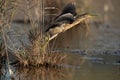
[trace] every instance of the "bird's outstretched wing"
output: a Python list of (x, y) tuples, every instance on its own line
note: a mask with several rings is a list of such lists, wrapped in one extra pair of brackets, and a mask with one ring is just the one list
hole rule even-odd
[(66, 13), (68, 14), (64, 14), (58, 17), (54, 22), (62, 22), (66, 21), (68, 23), (72, 23), (74, 20), (74, 16), (70, 13)]

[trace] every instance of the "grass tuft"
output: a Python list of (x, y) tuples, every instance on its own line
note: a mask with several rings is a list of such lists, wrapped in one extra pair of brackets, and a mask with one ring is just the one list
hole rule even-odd
[(48, 48), (49, 38), (44, 35), (43, 36), (40, 30), (41, 29), (36, 28), (32, 28), (29, 32), (28, 37), (29, 35), (30, 45), (31, 46), (27, 46), (27, 47), (23, 45), (22, 49), (18, 49), (20, 50), (16, 53), (15, 54), (19, 62), (19, 65), (22, 66), (27, 67), (32, 66), (36, 67), (35, 66), (39, 67), (37, 66), (43, 66), (47, 67), (51, 66), (55, 67), (56, 65), (56, 67), (64, 62), (66, 55), (62, 53), (56, 52), (51, 52)]
[[(25, 0), (20, 1), (12, 0), (0, 0), (0, 33), (1, 34), (0, 36), (2, 39), (3, 40), (3, 44), (0, 44), (0, 59), (1, 57), (1, 56), (6, 55), (8, 61), (11, 62), (8, 57), (10, 57), (9, 54), (10, 56), (9, 52), (13, 52), (11, 53), (18, 59), (14, 62), (10, 64), (15, 65), (19, 65), (25, 67), (34, 66), (47, 66), (45, 67), (51, 66), (55, 66), (60, 64), (64, 61), (65, 57), (65, 55), (61, 53), (56, 53), (52, 52), (48, 49), (49, 37), (45, 35), (44, 36), (43, 29), (39, 29), (42, 28), (39, 26), (45, 27), (41, 25), (43, 24), (38, 24), (43, 22), (42, 20), (44, 19), (42, 15), (42, 6), (40, 2), (40, 0), (32, 1), (33, 0), (27, 1), (23, 1)], [(14, 43), (12, 43), (12, 39), (10, 42), (9, 36), (6, 32), (5, 30), (9, 27), (9, 29), (10, 29), (13, 23), (12, 22), (14, 18), (18, 12), (22, 12), (19, 14), (23, 13), (25, 17), (29, 20), (31, 29), (30, 29), (28, 34), (28, 38), (30, 42), (29, 46), (26, 46), (28, 45), (22, 43), (22, 47), (18, 48), (17, 49)], [(11, 43), (13, 45), (14, 49), (11, 49), (8, 43)], [(35, 19), (32, 18), (35, 17)], [(41, 18), (41, 19), (38, 18), (42, 17)], [(3, 45), (4, 43), (5, 47)], [(9, 63), (8, 64), (9, 66)]]

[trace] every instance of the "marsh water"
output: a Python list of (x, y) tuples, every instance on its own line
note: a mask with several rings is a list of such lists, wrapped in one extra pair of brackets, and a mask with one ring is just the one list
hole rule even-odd
[(4, 68), (1, 70), (5, 72), (2, 74), (1, 75), (1, 80), (10, 80), (10, 79), (11, 78), (11, 80), (116, 80), (120, 80), (120, 61), (119, 63), (120, 57), (120, 51), (113, 51), (111, 54), (111, 51), (104, 52), (102, 53), (96, 54), (96, 52), (94, 51), (95, 53), (87, 54), (89, 53), (85, 51), (81, 51), (75, 50), (77, 51), (72, 51), (68, 53), (65, 54), (67, 54), (67, 58), (66, 63), (61, 65), (63, 67), (55, 68), (47, 68), (43, 67), (35, 68), (21, 68), (17, 69), (17, 68), (11, 66), (11, 69), (13, 73), (12, 78), (10, 76), (9, 78), (9, 74), (5, 71), (3, 70), (5, 70)]
[[(1, 70), (0, 76), (0, 80), (120, 80), (120, 22), (119, 24), (120, 18), (119, 19), (120, 14), (119, 7), (120, 1), (118, 0), (113, 0), (115, 1), (109, 0), (86, 0), (85, 6), (88, 10), (88, 7), (94, 12), (97, 14), (100, 14), (100, 19), (101, 20), (97, 19), (98, 23), (94, 22), (95, 21), (91, 22), (89, 33), (85, 34), (89, 34), (89, 36), (87, 35), (87, 38), (83, 36), (85, 36), (84, 29), (82, 32), (80, 27), (79, 26), (72, 29), (62, 34), (56, 39), (56, 43), (57, 45), (55, 49), (64, 53), (67, 55), (65, 63), (61, 64), (62, 67), (58, 68), (46, 68), (42, 67), (38, 68), (29, 68), (31, 69), (25, 68), (18, 68), (11, 66), (10, 65), (12, 72), (13, 72), (11, 77), (9, 77), (9, 74), (5, 67), (2, 67)], [(25, 35), (28, 28), (23, 24), (13, 23), (13, 28), (8, 31), (8, 35), (12, 38), (10, 39), (15, 38), (13, 43), (15, 43), (15, 46), (20, 45), (17, 39), (20, 39), (26, 43), (27, 43), (27, 35)], [(19, 33), (21, 35), (15, 35)], [(80, 4), (79, 0), (77, 0), (78, 2)], [(79, 7), (79, 4), (76, 5)], [(14, 58), (10, 59), (13, 60), (13, 59)], [(85, 10), (84, 8), (83, 11)], [(23, 30), (24, 27), (24, 32)]]

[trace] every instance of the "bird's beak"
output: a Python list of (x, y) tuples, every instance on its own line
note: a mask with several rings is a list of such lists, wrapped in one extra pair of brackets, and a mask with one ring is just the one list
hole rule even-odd
[(89, 17), (97, 17), (98, 15), (90, 13), (84, 13), (79, 15), (78, 14), (77, 18), (82, 17), (88, 16)]

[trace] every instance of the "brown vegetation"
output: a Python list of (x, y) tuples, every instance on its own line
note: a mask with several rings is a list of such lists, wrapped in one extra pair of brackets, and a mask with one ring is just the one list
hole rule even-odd
[[(34, 66), (44, 66), (46, 67), (51, 66), (55, 66), (60, 64), (64, 62), (66, 55), (62, 53), (56, 52), (52, 52), (51, 49), (49, 49), (48, 43), (54, 38), (58, 36), (53, 37), (55, 36), (54, 35), (50, 36), (49, 34), (45, 34), (44, 31), (44, 26), (45, 28), (44, 21), (44, 10), (41, 8), (44, 8), (43, 2), (40, 3), (40, 0), (32, 1), (33, 0), (27, 1), (20, 1), (16, 0), (10, 1), (1, 0), (0, 9), (1, 10), (0, 17), (0, 24), (1, 36), (0, 36), (3, 41), (3, 45), (5, 45), (4, 50), (2, 45), (1, 47), (0, 52), (0, 55), (3, 55), (4, 52), (6, 56), (8, 61), (9, 61), (9, 57), (8, 55), (10, 51), (17, 59), (17, 61), (13, 63), (10, 64), (14, 65), (19, 64), (21, 66), (27, 66), (25, 67)], [(14, 50), (9, 49), (8, 44), (6, 43), (10, 42), (9, 38), (5, 31), (6, 28), (10, 28), (12, 23), (13, 18), (17, 16), (15, 15), (19, 13), (17, 12), (23, 13), (25, 17), (25, 20), (29, 20), (30, 25), (30, 29), (28, 34), (29, 42), (30, 42), (29, 45), (23, 44), (21, 41), (22, 47), (19, 48)], [(70, 25), (69, 24), (64, 26), (65, 27), (66, 27), (64, 31), (63, 29), (63, 32), (86, 20), (86, 18), (89, 18), (87, 14), (87, 17), (85, 16), (77, 20), (77, 21)], [(57, 1), (56, 3), (58, 3)], [(62, 4), (61, 2), (60, 4)], [(48, 5), (47, 3), (46, 5)], [(55, 6), (57, 6), (56, 4)], [(61, 33), (60, 31), (59, 33)], [(12, 45), (14, 45), (13, 43)]]
[[(37, 23), (35, 22), (40, 20), (38, 19), (32, 19), (32, 14), (30, 7), (31, 7), (29, 3), (33, 2), (31, 1), (26, 1), (26, 3), (23, 3), (27, 5), (22, 5), (22, 1), (16, 1), (16, 0), (11, 2), (3, 0), (1, 0), (0, 9), (1, 10), (0, 17), (0, 24), (1, 32), (1, 36), (0, 36), (3, 41), (2, 43), (1, 41), (0, 52), (0, 56), (1, 56), (5, 55), (8, 59), (7, 60), (9, 61), (9, 55), (8, 57), (9, 52), (10, 52), (16, 56), (17, 60), (18, 61), (11, 63), (13, 65), (18, 64), (22, 66), (46, 66), (46, 67), (50, 66), (54, 66), (59, 64), (63, 62), (65, 57), (65, 55), (60, 53), (54, 53), (50, 51), (49, 52), (47, 48), (48, 40), (45, 35), (44, 37), (42, 30), (44, 29), (39, 29), (38, 27), (40, 26), (39, 23)], [(9, 41), (8, 37), (5, 31), (6, 28), (11, 27), (12, 21), (14, 15), (13, 12), (16, 11), (16, 8), (18, 12), (19, 10), (24, 12), (27, 17), (30, 21), (31, 30), (29, 32), (28, 37), (29, 35), (30, 44), (31, 45), (27, 46), (24, 44), (22, 44), (22, 47), (18, 49), (14, 50), (9, 49), (7, 42)], [(27, 10), (22, 10), (20, 9), (24, 6), (24, 9), (26, 9), (27, 6)], [(38, 17), (41, 13), (38, 16), (36, 13), (36, 17)], [(11, 15), (10, 17), (8, 14), (8, 13)], [(35, 0), (35, 2), (33, 4), (37, 2)], [(36, 7), (36, 8), (38, 7), (34, 6), (32, 7)], [(11, 20), (10, 22), (8, 21)], [(2, 46), (5, 45), (4, 47)], [(10, 11), (9, 9), (10, 7)]]

